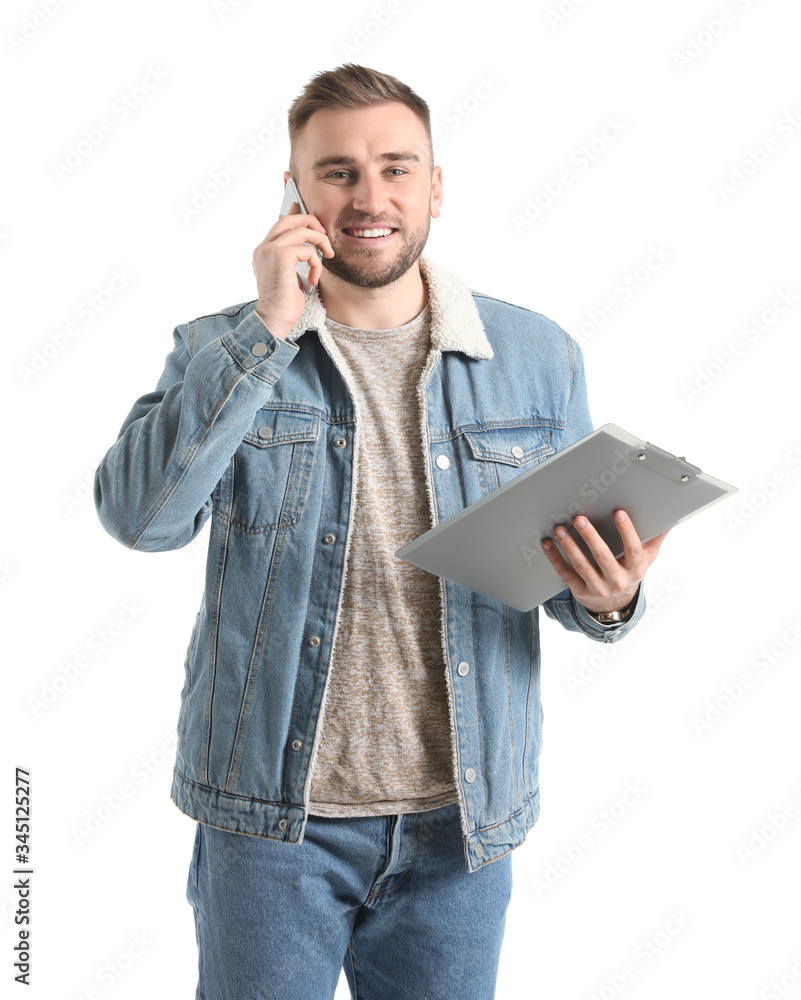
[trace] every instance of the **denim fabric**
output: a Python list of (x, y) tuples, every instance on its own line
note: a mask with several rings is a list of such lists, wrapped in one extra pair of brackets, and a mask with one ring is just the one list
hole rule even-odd
[(229, 832), (198, 823), (187, 883), (187, 899), (193, 908), (199, 959), (197, 1000), (332, 1000), (343, 967), (353, 998), (366, 1000), (493, 1000), (512, 880), (511, 851), (473, 875), (465, 871), (457, 802), (434, 810), (397, 815), (348, 818), (309, 817), (302, 845), (288, 846), (271, 839)]
[[(347, 375), (316, 291), (287, 339), (274, 338), (250, 301), (180, 325), (156, 388), (137, 400), (96, 471), (94, 497), (100, 522), (113, 537), (136, 552), (157, 553), (187, 545), (212, 518), (204, 590), (186, 654), (171, 798), (183, 812), (214, 827), (272, 838), (292, 857), (307, 828), (310, 779), (340, 612), (357, 485), (359, 424)], [(448, 272), (421, 257), (431, 305), (431, 351), (416, 391), (420, 437), (432, 526), (592, 431), (581, 349), (556, 323), (532, 311), (471, 291)], [(473, 873), (521, 843), (540, 813), (539, 760), (542, 744), (539, 609), (523, 613), (452, 582), (440, 579), (440, 617), (453, 763), (466, 870)], [(593, 620), (566, 589), (543, 605), (546, 615), (595, 641), (616, 642), (634, 627), (646, 609), (643, 587), (627, 623), (608, 626)]]

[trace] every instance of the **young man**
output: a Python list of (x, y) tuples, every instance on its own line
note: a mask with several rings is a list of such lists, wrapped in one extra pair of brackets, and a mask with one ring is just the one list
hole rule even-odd
[[(558, 325), (538, 314), (474, 292), (421, 253), (443, 200), (442, 171), (434, 166), (428, 106), (396, 78), (350, 64), (314, 77), (290, 110), (291, 170), (309, 215), (293, 210), (274, 224), (253, 254), (258, 299), (179, 325), (157, 389), (138, 399), (96, 473), (95, 501), (103, 527), (129, 548), (155, 552), (186, 546), (212, 516), (205, 589), (187, 653), (172, 798), (198, 824), (186, 895), (193, 907), (199, 951), (199, 996), (214, 1000), (260, 997), (331, 1000), (343, 965), (353, 996), (375, 998), (493, 997), (511, 882), (511, 853), (538, 818), (541, 735), (538, 611), (521, 613), (394, 558), (396, 548), (591, 431), (581, 349)], [(618, 562), (585, 518), (573, 521), (597, 560), (594, 569), (568, 535), (546, 553), (567, 587), (543, 606), (549, 616), (597, 641), (615, 642), (636, 624), (646, 607), (641, 581), (665, 535), (642, 546), (630, 521), (618, 523), (626, 554)], [(309, 262), (312, 296), (303, 294), (295, 269)]]

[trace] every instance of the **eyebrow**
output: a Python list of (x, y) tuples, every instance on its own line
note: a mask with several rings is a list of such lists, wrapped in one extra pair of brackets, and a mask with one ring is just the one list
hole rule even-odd
[[(312, 166), (313, 170), (321, 169), (328, 166), (335, 165), (351, 165), (356, 162), (355, 158), (346, 155), (336, 154), (319, 159)], [(400, 150), (381, 154), (378, 159), (383, 161), (400, 162), (406, 161), (420, 163), (421, 159), (418, 155), (412, 152)]]

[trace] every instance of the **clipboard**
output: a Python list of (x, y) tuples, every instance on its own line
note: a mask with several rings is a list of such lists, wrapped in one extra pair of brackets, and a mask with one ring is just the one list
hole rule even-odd
[(622, 542), (613, 518), (615, 509), (626, 509), (643, 543), (739, 491), (736, 487), (703, 473), (700, 468), (628, 432), (609, 422), (455, 514), (394, 552), (397, 558), (526, 613), (566, 588), (539, 545), (543, 538), (551, 538), (565, 556), (552, 530), (561, 523), (594, 564), (588, 547), (571, 523), (576, 514), (585, 514), (617, 558), (623, 555)]

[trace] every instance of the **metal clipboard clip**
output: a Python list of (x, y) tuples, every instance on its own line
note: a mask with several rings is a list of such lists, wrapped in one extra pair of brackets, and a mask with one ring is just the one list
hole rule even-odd
[(685, 485), (695, 480), (703, 472), (700, 468), (690, 463), (682, 456), (676, 456), (646, 441), (646, 443), (629, 453), (628, 458), (644, 464), (654, 472), (675, 483)]

